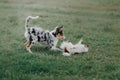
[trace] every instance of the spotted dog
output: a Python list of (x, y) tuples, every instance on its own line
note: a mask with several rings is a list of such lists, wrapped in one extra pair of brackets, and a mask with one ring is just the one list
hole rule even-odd
[(36, 43), (40, 43), (45, 46), (48, 47), (53, 50), (58, 50), (60, 49), (56, 48), (57, 43), (59, 39), (61, 40), (65, 39), (65, 37), (63, 31), (63, 26), (55, 27), (55, 29), (51, 31), (45, 30), (40, 27), (35, 26), (33, 27), (29, 26), (29, 22), (31, 19), (35, 19), (39, 18), (39, 16), (33, 17), (34, 16), (29, 16), (26, 18), (25, 27), (25, 31), (26, 29), (25, 33), (25, 37), (27, 40), (24, 46), (25, 46), (26, 50), (31, 53), (32, 53), (31, 48), (32, 44)]
[(80, 39), (80, 41), (76, 44), (75, 45), (70, 42), (67, 41), (62, 43), (60, 47), (63, 51), (63, 55), (66, 56), (70, 56), (72, 54), (76, 54), (84, 52), (88, 52), (89, 48), (88, 45), (86, 45), (82, 44), (82, 41), (84, 40)]

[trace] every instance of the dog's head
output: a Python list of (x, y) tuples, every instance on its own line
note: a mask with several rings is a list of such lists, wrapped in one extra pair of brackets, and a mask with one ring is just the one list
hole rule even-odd
[(83, 50), (83, 52), (88, 52), (89, 48), (89, 45), (84, 45)]
[(64, 27), (62, 26), (58, 26), (60, 27), (56, 27), (52, 32), (52, 34), (56, 37), (61, 40), (65, 39), (64, 30), (63, 31)]

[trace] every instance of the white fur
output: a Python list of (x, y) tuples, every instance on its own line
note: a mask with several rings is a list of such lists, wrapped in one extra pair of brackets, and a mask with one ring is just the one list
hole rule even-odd
[[(63, 55), (66, 56), (70, 56), (72, 54), (86, 52), (88, 52), (89, 48), (85, 45), (80, 43), (82, 42), (82, 39), (76, 44), (75, 45), (70, 42), (67, 41), (62, 43), (60, 47), (62, 50), (63, 48)], [(64, 49), (66, 48), (68, 52), (65, 52)]]
[(66, 56), (70, 56), (72, 55), (66, 52), (62, 52), (64, 53), (61, 55)]

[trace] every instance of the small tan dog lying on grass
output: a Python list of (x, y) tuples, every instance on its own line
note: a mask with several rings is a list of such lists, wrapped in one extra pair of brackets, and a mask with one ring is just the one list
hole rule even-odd
[(80, 41), (76, 44), (75, 45), (70, 42), (67, 41), (62, 43), (60, 47), (63, 51), (63, 55), (66, 56), (70, 56), (72, 54), (78, 54), (84, 52), (88, 52), (89, 48), (88, 45), (86, 45), (82, 44), (82, 41), (84, 40), (80, 39)]

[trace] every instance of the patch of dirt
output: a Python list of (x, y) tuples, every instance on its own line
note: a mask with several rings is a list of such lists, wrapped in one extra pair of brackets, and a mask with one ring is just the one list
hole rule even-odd
[(82, 6), (79, 8), (84, 9), (92, 10), (99, 11), (120, 11), (120, 7), (101, 7), (89, 6)]

